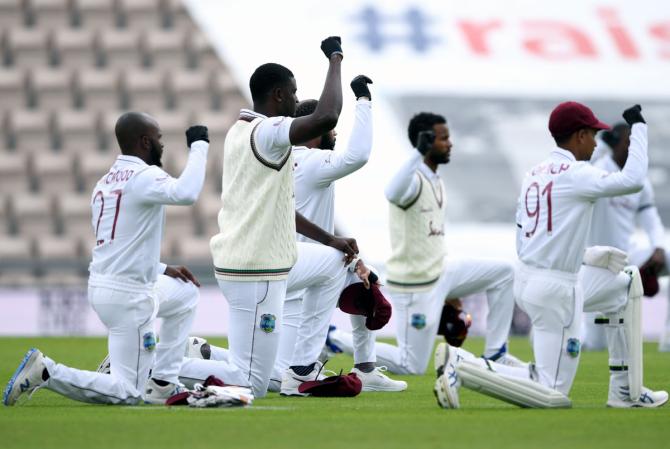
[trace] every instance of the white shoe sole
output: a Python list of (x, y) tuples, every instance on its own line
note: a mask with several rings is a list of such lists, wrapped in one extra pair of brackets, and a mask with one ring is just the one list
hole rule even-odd
[(611, 400), (607, 402), (606, 406), (609, 408), (656, 408), (660, 407), (664, 405), (668, 402), (668, 396), (664, 400), (653, 403), (647, 403), (637, 402), (633, 403), (615, 400)]
[(396, 386), (369, 386), (363, 385), (362, 391), (367, 392), (399, 392), (404, 391), (408, 388), (406, 382), (404, 385)]
[(459, 408), (459, 401), (458, 394), (455, 388), (450, 388), (447, 383), (449, 380), (444, 375), (435, 380), (434, 393), (436, 397), (438, 404), (441, 408), (450, 409), (455, 409)]
[(437, 347), (434, 354), (434, 367), (436, 371), (436, 374), (438, 377), (441, 376), (442, 372), (440, 372), (440, 368), (444, 369), (443, 368), (446, 364), (449, 351), (447, 343), (441, 342)]

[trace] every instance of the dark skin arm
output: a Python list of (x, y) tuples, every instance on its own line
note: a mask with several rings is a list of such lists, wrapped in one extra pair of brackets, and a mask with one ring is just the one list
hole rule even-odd
[(317, 226), (296, 211), (296, 229), (298, 233), (327, 246), (330, 246), (344, 253), (345, 255), (344, 260), (346, 265), (350, 263), (359, 251), (357, 245), (356, 240), (352, 238), (348, 238), (336, 237)]
[(651, 257), (647, 260), (641, 268), (641, 271), (645, 269), (650, 268), (656, 273), (662, 271), (665, 266), (665, 253), (664, 249), (660, 248), (656, 248), (654, 252)]
[(342, 56), (339, 54), (334, 54), (330, 57), (328, 72), (322, 93), (319, 99), (318, 104), (314, 112), (310, 115), (294, 119), (291, 125), (289, 133), (290, 143), (295, 144), (308, 141), (314, 138), (319, 137), (336, 127), (342, 107), (341, 66)]

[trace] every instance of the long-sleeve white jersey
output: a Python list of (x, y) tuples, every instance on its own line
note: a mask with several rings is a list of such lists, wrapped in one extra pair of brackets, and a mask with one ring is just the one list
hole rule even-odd
[(591, 225), (594, 203), (599, 198), (630, 194), (641, 190), (647, 173), (648, 160), (647, 153), (647, 126), (641, 123), (633, 124), (628, 159), (623, 169), (615, 173), (608, 173), (583, 161), (577, 161), (571, 152), (559, 148), (555, 149), (546, 160), (532, 168), (525, 176), (517, 204), (517, 253), (522, 262), (532, 267), (576, 273), (580, 268)]
[[(643, 189), (639, 192), (616, 197), (598, 199), (595, 205), (589, 240), (589, 246), (599, 245), (616, 247), (624, 251), (629, 251), (631, 238), (635, 230), (636, 221), (643, 228), (649, 239), (653, 248), (663, 247), (664, 228), (654, 202), (654, 191), (649, 179), (645, 179)], [(620, 171), (619, 167), (609, 154), (595, 161), (593, 165), (610, 173)]]
[[(302, 215), (313, 223), (330, 233), (334, 233), (334, 181), (355, 172), (366, 164), (370, 156), (372, 145), (372, 109), (370, 101), (361, 99), (356, 102), (354, 123), (347, 149), (344, 152), (297, 147), (293, 147), (295, 191), (296, 210)], [(305, 242), (314, 241), (298, 233), (297, 240)]]
[(111, 169), (97, 183), (91, 197), (92, 222), (96, 243), (92, 251), (92, 260), (89, 266), (89, 284), (132, 291), (151, 288), (160, 270), (164, 271), (165, 266), (159, 263), (161, 242), (165, 216), (164, 205), (189, 205), (196, 201), (204, 183), (207, 153), (209, 145), (205, 140), (192, 143), (187, 163), (180, 177), (175, 179), (157, 166), (147, 165), (141, 158), (120, 154)]

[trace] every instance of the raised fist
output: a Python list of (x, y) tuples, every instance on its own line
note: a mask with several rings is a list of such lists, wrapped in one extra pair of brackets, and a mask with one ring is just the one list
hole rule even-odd
[(341, 46), (341, 38), (338, 36), (331, 36), (321, 41), (321, 49), (327, 58), (330, 59), (333, 54), (338, 54), (343, 57), (343, 52)]
[(370, 78), (364, 75), (358, 75), (351, 81), (350, 85), (355, 95), (356, 99), (358, 99), (362, 97), (366, 97), (371, 100), (371, 94), (368, 85), (374, 83)]
[(186, 135), (187, 145), (190, 149), (192, 143), (196, 141), (201, 140), (209, 142), (208, 131), (208, 127), (200, 125), (196, 125), (188, 128), (185, 133)]
[(424, 156), (432, 147), (435, 140), (435, 132), (428, 130), (419, 132), (417, 140), (417, 144), (416, 149)]
[(641, 113), (641, 107), (639, 104), (631, 107), (625, 110), (622, 115), (626, 122), (631, 126), (636, 123), (646, 123)]

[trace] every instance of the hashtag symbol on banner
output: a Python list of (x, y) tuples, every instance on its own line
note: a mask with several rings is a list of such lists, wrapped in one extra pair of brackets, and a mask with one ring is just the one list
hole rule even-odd
[[(382, 52), (389, 44), (397, 44), (407, 45), (418, 53), (425, 53), (440, 41), (439, 37), (430, 34), (431, 19), (420, 9), (413, 7), (408, 9), (403, 13), (394, 15), (382, 14), (377, 8), (369, 6), (363, 9), (353, 18), (362, 25), (363, 31), (358, 37), (371, 52)], [(405, 32), (396, 32), (400, 24)], [(389, 31), (390, 26), (394, 26), (394, 32)]]

